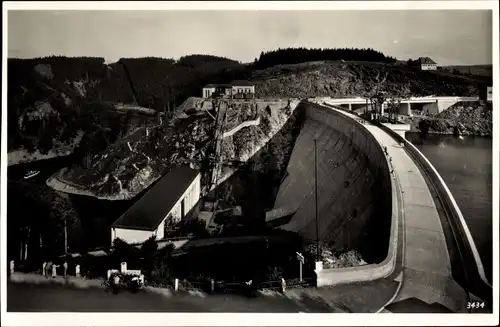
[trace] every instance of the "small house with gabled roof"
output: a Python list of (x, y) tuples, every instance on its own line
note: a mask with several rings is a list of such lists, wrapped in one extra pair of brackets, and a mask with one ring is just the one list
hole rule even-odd
[(428, 57), (420, 57), (417, 61), (417, 62), (419, 65), (421, 70), (437, 70), (437, 63), (430, 58)]

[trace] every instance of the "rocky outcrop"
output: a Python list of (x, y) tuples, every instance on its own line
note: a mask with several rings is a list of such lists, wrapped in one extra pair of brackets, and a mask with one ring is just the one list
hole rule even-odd
[(438, 114), (427, 119), (412, 119), (412, 125), (413, 129), (425, 133), (460, 135), (492, 136), (493, 130), (493, 122), (492, 105), (483, 101), (476, 102), (461, 102), (454, 105), (448, 109)]
[(371, 92), (376, 88), (380, 91), (395, 92), (408, 88), (412, 96), (444, 95), (475, 96), (480, 95), (480, 90), (485, 89), (487, 85), (482, 82), (464, 77), (436, 72), (413, 70), (403, 67), (383, 63), (347, 62), (313, 62), (291, 65), (276, 66), (260, 71), (254, 72), (252, 80), (256, 85), (256, 91), (259, 97), (271, 97), (275, 96), (292, 97), (305, 97), (328, 96), (336, 97), (349, 96), (362, 96)]
[[(146, 188), (161, 176), (175, 167), (188, 165), (203, 172), (206, 166), (207, 152), (213, 141), (214, 130), (214, 120), (202, 110), (199, 114), (176, 119), (169, 125), (154, 126), (141, 129), (129, 137), (119, 141), (100, 153), (88, 158), (84, 167), (75, 167), (57, 172), (47, 181), (47, 185), (59, 191), (68, 193), (90, 195), (101, 199), (116, 200), (130, 199)], [(298, 101), (257, 102), (252, 105), (262, 123), (256, 126), (245, 127), (222, 141), (222, 151), (221, 156), (223, 161), (246, 161), (264, 145), (281, 128), (298, 104)], [(228, 110), (226, 121), (237, 125), (242, 123), (241, 118), (247, 116), (242, 109), (243, 103), (234, 102)]]

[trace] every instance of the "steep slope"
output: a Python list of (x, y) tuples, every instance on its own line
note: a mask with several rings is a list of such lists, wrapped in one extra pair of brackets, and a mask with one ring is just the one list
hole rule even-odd
[[(176, 118), (169, 124), (154, 124), (140, 129), (130, 136), (121, 139), (100, 153), (86, 157), (84, 165), (61, 170), (48, 180), (48, 185), (57, 190), (70, 193), (83, 194), (110, 200), (129, 199), (133, 197), (174, 167), (190, 165), (205, 174), (208, 163), (207, 151), (213, 146), (215, 121), (205, 110), (199, 110), (191, 115), (183, 114)], [(298, 102), (281, 101), (273, 103), (261, 102), (235, 102), (230, 105), (224, 126), (225, 131), (246, 121), (250, 116), (254, 117), (259, 116), (262, 120), (262, 125), (243, 128), (232, 136), (224, 139), (222, 158), (225, 161), (244, 160), (255, 153), (285, 122)]]
[[(14, 156), (27, 156), (23, 160), (36, 160), (30, 153), (39, 152), (43, 155), (54, 156), (59, 152), (70, 153), (78, 143), (84, 133), (92, 139), (106, 138), (110, 144), (115, 141), (115, 134), (123, 134), (123, 130), (117, 131), (119, 126), (134, 129), (134, 122), (141, 123), (141, 119), (133, 119), (129, 116), (147, 116), (147, 113), (140, 113), (140, 106), (152, 108), (161, 112), (173, 109), (176, 101), (180, 103), (187, 97), (198, 92), (205, 82), (227, 82), (232, 76), (240, 78), (239, 72), (246, 66), (225, 58), (203, 55), (185, 56), (179, 60), (155, 58), (121, 59), (116, 63), (107, 65), (103, 58), (80, 58), (52, 57), (32, 59), (8, 59), (8, 132), (9, 152), (20, 150)], [(116, 111), (116, 105), (135, 105), (125, 106), (125, 110)], [(103, 149), (88, 148), (85, 152), (97, 152)], [(126, 110), (132, 113), (124, 118)], [(21, 160), (10, 160), (13, 164)]]
[(480, 90), (486, 87), (486, 83), (475, 79), (438, 72), (413, 70), (402, 66), (380, 63), (329, 61), (322, 61), (288, 65), (280, 65), (253, 73), (252, 80), (256, 85), (256, 92), (262, 97), (285, 96), (303, 97), (322, 96), (363, 96), (371, 93), (376, 86), (381, 91), (393, 92), (408, 87), (410, 92), (414, 96), (439, 95), (458, 95), (462, 96), (479, 95)]
[(30, 160), (29, 155), (34, 152), (47, 156), (58, 156), (58, 152), (71, 153), (83, 137), (93, 142), (99, 139), (105, 140), (103, 147), (109, 142), (113, 142), (119, 135), (127, 133), (126, 115), (116, 111), (111, 103), (130, 102), (132, 99), (128, 83), (122, 69), (116, 65), (104, 65), (104, 58), (76, 58), (51, 57), (39, 59), (27, 60), (8, 59), (8, 150), (13, 155), (9, 157), (9, 163), (16, 163), (23, 160)]

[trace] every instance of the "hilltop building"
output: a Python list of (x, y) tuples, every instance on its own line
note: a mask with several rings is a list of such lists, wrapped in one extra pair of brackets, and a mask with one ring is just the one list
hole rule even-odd
[(225, 96), (233, 98), (253, 98), (255, 94), (255, 86), (248, 81), (240, 80), (231, 82), (230, 84), (209, 84), (203, 88), (203, 98), (209, 98), (213, 96)]
[(111, 242), (119, 238), (131, 244), (141, 243), (145, 241), (153, 235), (158, 239), (164, 239), (166, 220), (180, 221), (186, 216), (196, 204), (200, 198), (201, 187), (200, 183), (201, 177), (200, 173), (188, 167), (182, 167), (173, 169), (158, 181), (118, 219), (111, 225)]
[(421, 57), (416, 60), (417, 61), (411, 61), (410, 59), (410, 65), (417, 67), (422, 70), (437, 70), (437, 63), (430, 58), (428, 57)]

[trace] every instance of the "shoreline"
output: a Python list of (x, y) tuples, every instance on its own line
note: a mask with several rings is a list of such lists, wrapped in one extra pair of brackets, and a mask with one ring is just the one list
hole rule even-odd
[(33, 163), (38, 161), (68, 156), (72, 154), (75, 149), (80, 142), (83, 136), (83, 132), (79, 132), (77, 136), (74, 138), (70, 144), (60, 144), (53, 147), (53, 149), (49, 150), (47, 154), (43, 154), (38, 150), (34, 151), (33, 153), (29, 153), (27, 149), (21, 148), (10, 151), (7, 152), (8, 163), (8, 167), (20, 164), (26, 164)]
[(38, 150), (30, 154), (26, 149), (18, 149), (7, 153), (8, 161), (8, 167), (17, 165), (22, 164), (27, 164), (34, 163), (40, 161), (62, 157), (65, 157), (73, 154), (73, 149), (49, 151), (49, 153), (45, 154), (41, 154)]
[[(442, 132), (434, 131), (430, 131), (426, 133), (429, 134), (434, 135), (453, 136), (458, 136), (456, 137), (462, 136), (475, 137), (479, 137), (492, 138), (492, 135), (490, 134), (484, 134), (464, 133), (459, 134), (461, 135), (456, 135), (452, 132)], [(423, 134), (422, 131), (418, 130), (411, 129), (411, 130), (407, 132), (414, 133), (418, 133)]]
[(139, 192), (136, 194), (120, 194), (105, 196), (100, 196), (88, 191), (72, 186), (70, 182), (64, 181), (60, 179), (60, 172), (56, 172), (56, 173), (47, 179), (45, 184), (47, 186), (55, 191), (62, 192), (67, 194), (71, 194), (75, 195), (92, 197), (99, 200), (118, 201), (124, 201), (133, 199)]

